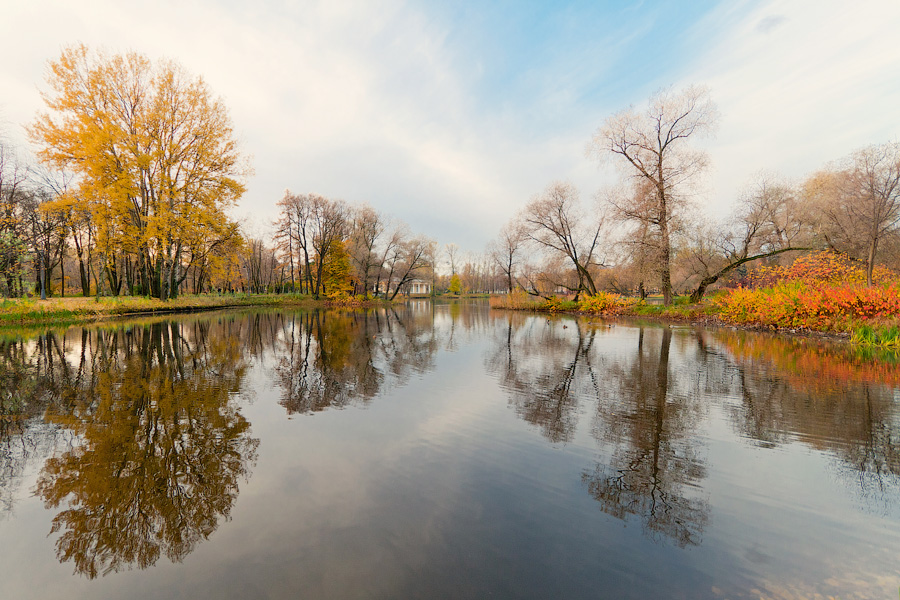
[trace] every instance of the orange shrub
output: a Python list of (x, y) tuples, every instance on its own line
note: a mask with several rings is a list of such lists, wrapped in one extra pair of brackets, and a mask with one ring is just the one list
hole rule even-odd
[(846, 331), (854, 321), (876, 319), (900, 316), (900, 283), (869, 287), (851, 284), (827, 284), (811, 285), (802, 281), (778, 283), (768, 288), (739, 288), (718, 297), (713, 301), (722, 319), (739, 324), (756, 324), (786, 327)]
[(900, 277), (884, 267), (877, 267), (873, 273), (874, 286), (867, 287), (865, 266), (833, 252), (824, 251), (800, 257), (789, 266), (764, 267), (756, 270), (752, 277), (752, 287), (734, 289), (719, 296), (712, 302), (722, 319), (733, 323), (768, 325), (789, 328), (806, 328), (820, 330), (847, 331), (855, 322), (900, 317)]
[[(867, 281), (865, 265), (831, 251), (823, 251), (800, 256), (789, 266), (760, 267), (750, 274), (751, 287), (767, 287), (786, 282), (801, 281), (810, 284), (854, 284), (865, 285)], [(873, 283), (877, 285), (898, 282), (898, 275), (882, 266), (876, 266), (873, 271)]]

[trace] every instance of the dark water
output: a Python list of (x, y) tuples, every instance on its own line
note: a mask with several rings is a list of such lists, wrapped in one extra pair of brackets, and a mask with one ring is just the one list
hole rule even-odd
[(0, 598), (898, 598), (900, 575), (900, 367), (883, 357), (861, 357), (842, 347), (740, 332), (552, 318), (489, 311), (485, 304), (432, 305), (424, 301), (392, 310), (361, 312), (230, 312), (0, 337)]

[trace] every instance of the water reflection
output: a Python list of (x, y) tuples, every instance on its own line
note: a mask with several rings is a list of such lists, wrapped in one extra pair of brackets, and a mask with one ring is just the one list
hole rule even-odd
[[(48, 331), (32, 339), (0, 339), (0, 511), (9, 515), (26, 465), (43, 462), (34, 492), (55, 512), (50, 533), (59, 534), (56, 544), (59, 561), (72, 561), (77, 572), (92, 578), (129, 567), (147, 568), (164, 556), (179, 562), (228, 518), (239, 491), (239, 482), (248, 479), (260, 441), (250, 436), (250, 423), (241, 413), (238, 397), (251, 362), (270, 363), (287, 414), (312, 412), (366, 402), (379, 394), (433, 368), (435, 353), (442, 344), (450, 347), (457, 321), (448, 328), (435, 327), (435, 313), (416, 307), (365, 311), (255, 312), (222, 314), (214, 318), (152, 319), (109, 329), (73, 329), (63, 333)], [(484, 318), (462, 326), (469, 330)]]
[(699, 418), (699, 404), (695, 396), (670, 393), (670, 372), (669, 359), (672, 335), (669, 328), (640, 329), (630, 354), (600, 341), (610, 333), (608, 325), (596, 326), (577, 320), (551, 320), (508, 314), (486, 363), (499, 378), (520, 418), (538, 426), (549, 442), (571, 442), (582, 414), (578, 403), (593, 402), (595, 414), (592, 434), (603, 449), (603, 459), (583, 474), (582, 481), (604, 512), (624, 520), (633, 515), (640, 518), (650, 538), (668, 538), (680, 546), (699, 544), (709, 511), (708, 503), (697, 491), (705, 473), (702, 443), (694, 437)]
[(798, 441), (834, 457), (839, 476), (847, 478), (871, 508), (884, 513), (900, 500), (900, 415), (896, 405), (900, 368), (895, 362), (873, 360), (818, 340), (802, 340), (732, 331), (698, 331), (657, 326), (620, 327), (610, 324), (512, 314), (496, 315), (493, 342), (484, 364), (497, 377), (518, 417), (537, 426), (550, 443), (568, 443), (576, 438), (582, 416), (591, 414), (590, 432), (598, 448), (598, 462), (583, 473), (582, 482), (603, 511), (623, 520), (638, 517), (649, 539), (670, 541), (680, 547), (700, 545), (710, 514), (710, 503), (703, 489), (708, 469), (707, 445), (710, 409), (724, 409), (739, 434), (764, 449)]
[[(244, 311), (43, 333), (29, 340), (0, 339), (0, 513), (11, 514), (25, 473), (39, 473), (32, 489), (52, 514), (32, 511), (41, 537), (51, 528), (58, 558), (86, 577), (183, 559), (236, 512), (237, 494), (252, 471), (271, 488), (246, 496), (239, 519), (219, 534), (191, 564), (214, 564), (223, 589), (244, 577), (262, 588), (282, 575), (280, 563), (303, 564), (294, 574), (305, 583), (352, 569), (367, 591), (384, 573), (441, 597), (430, 578), (465, 570), (475, 590), (503, 590), (510, 579), (548, 597), (559, 580), (589, 587), (602, 579), (626, 597), (634, 581), (658, 576), (676, 597), (738, 597), (752, 585), (771, 590), (822, 563), (815, 545), (838, 530), (834, 561), (844, 561), (863, 545), (842, 533), (851, 530), (866, 544), (881, 521), (859, 517), (856, 499), (876, 513), (894, 512), (900, 498), (900, 444), (896, 363), (868, 360), (818, 342), (737, 332), (614, 323), (488, 311), (485, 306), (417, 304), (363, 311)], [(405, 385), (417, 403), (384, 401), (378, 410), (287, 422), (285, 417), (369, 405)], [(214, 548), (250, 532), (261, 540), (254, 561), (215, 558)], [(824, 467), (833, 476), (825, 486), (818, 470), (808, 479), (832, 495), (821, 501), (784, 484), (804, 469)], [(568, 549), (556, 552), (546, 580), (538, 567), (547, 547)], [(711, 592), (707, 574), (722, 568), (725, 592)], [(257, 466), (258, 442), (244, 413), (253, 416), (255, 434), (271, 441)], [(734, 471), (753, 463), (777, 482)], [(499, 564), (511, 566), (520, 576), (496, 580)], [(644, 568), (648, 538), (660, 563)], [(271, 507), (284, 504), (296, 518), (287, 523)], [(759, 515), (769, 521), (749, 535), (743, 529)], [(886, 561), (859, 551), (875, 572)], [(466, 394), (442, 393), (462, 380)], [(624, 531), (620, 523), (637, 524), (643, 535)], [(254, 383), (261, 401), (247, 406)], [(592, 572), (596, 555), (610, 559)], [(849, 495), (853, 508), (838, 505)]]
[[(11, 420), (42, 412), (44, 423), (73, 434), (70, 449), (46, 459), (35, 489), (48, 508), (60, 510), (52, 520), (52, 533), (61, 533), (56, 543), (58, 560), (74, 562), (76, 572), (92, 577), (133, 566), (147, 568), (164, 555), (175, 562), (183, 559), (201, 541), (213, 533), (222, 519), (227, 519), (238, 493), (239, 482), (248, 477), (258, 444), (232, 395), (239, 390), (248, 362), (241, 348), (242, 334), (226, 322), (211, 330), (209, 322), (197, 321), (185, 323), (161, 322), (110, 330), (80, 330), (80, 336), (47, 333), (31, 343), (15, 342), (0, 346), (7, 364), (17, 376), (4, 382), (3, 398), (17, 398), (17, 385), (24, 380), (30, 388), (25, 404), (7, 403), (4, 415)], [(26, 436), (25, 428), (5, 433)]]
[(413, 373), (423, 373), (432, 370), (439, 340), (429, 315), (414, 312), (378, 309), (370, 311), (315, 311), (284, 316), (277, 339), (275, 373), (281, 392), (280, 404), (286, 408), (288, 414), (320, 411), (330, 407), (340, 408), (355, 402), (366, 403), (389, 386), (403, 384)]
[(603, 511), (622, 519), (632, 515), (640, 517), (650, 538), (667, 537), (681, 547), (700, 544), (709, 512), (709, 504), (699, 491), (706, 472), (703, 442), (695, 437), (702, 415), (697, 396), (669, 392), (671, 333), (669, 328), (646, 331), (642, 327), (638, 333), (635, 357), (630, 362), (620, 361), (611, 366), (602, 385), (604, 392), (598, 401), (594, 432), (600, 442), (612, 445), (607, 460), (582, 476), (588, 491), (600, 504)]
[(736, 430), (742, 435), (773, 448), (799, 440), (817, 449), (829, 452), (837, 459), (838, 474), (854, 483), (869, 507), (882, 512), (898, 500), (900, 489), (900, 414), (897, 407), (897, 386), (900, 381), (900, 366), (894, 361), (877, 360), (856, 354), (849, 348), (838, 347), (811, 340), (794, 340), (765, 335), (751, 335), (745, 332), (723, 331), (699, 334), (707, 341), (707, 352), (721, 354), (733, 367), (735, 374), (733, 381), (740, 401), (729, 405), (730, 416)]
[(48, 456), (61, 443), (66, 444), (71, 441), (71, 436), (63, 436), (54, 426), (44, 423), (40, 418), (50, 398), (59, 391), (55, 367), (59, 362), (53, 358), (59, 354), (58, 341), (55, 336), (48, 334), (28, 343), (19, 338), (0, 339), (0, 517), (8, 516), (14, 510), (16, 495), (26, 468)]
[(591, 350), (598, 331), (593, 328), (588, 328), (575, 319), (566, 322), (530, 317), (519, 314), (507, 314), (502, 318), (506, 321), (499, 329), (500, 335), (494, 337), (497, 343), (487, 358), (487, 368), (498, 376), (501, 384), (510, 396), (510, 403), (521, 418), (539, 427), (546, 438), (553, 443), (570, 441), (577, 427), (579, 402), (582, 397), (598, 394), (600, 375), (595, 367), (597, 357)]

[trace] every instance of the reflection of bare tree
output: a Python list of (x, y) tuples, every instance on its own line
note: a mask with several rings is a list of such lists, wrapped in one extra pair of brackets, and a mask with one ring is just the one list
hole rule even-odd
[[(143, 568), (154, 564), (162, 554), (179, 561), (216, 529), (220, 519), (227, 518), (238, 492), (238, 481), (248, 476), (258, 442), (249, 436), (249, 424), (241, 414), (231, 395), (239, 389), (245, 368), (241, 336), (232, 336), (229, 323), (212, 330), (208, 322), (156, 322), (113, 330), (74, 330), (61, 337), (48, 332), (35, 340), (0, 347), (5, 365), (0, 397), (15, 398), (17, 385), (24, 389), (24, 432), (46, 430), (75, 434), (67, 450), (46, 460), (36, 488), (48, 508), (61, 508), (53, 521), (53, 532), (62, 532), (56, 543), (59, 559), (74, 562), (76, 571), (91, 577), (134, 565)], [(4, 405), (3, 419), (10, 419), (10, 403)]]
[(720, 331), (713, 335), (701, 334), (708, 339), (706, 353), (730, 364), (736, 376), (723, 381), (722, 388), (734, 387), (730, 380), (737, 381), (737, 388), (731, 395), (740, 397), (740, 402), (728, 404), (728, 408), (734, 428), (742, 435), (771, 447), (798, 439), (815, 448), (831, 452), (837, 459), (838, 471), (856, 483), (864, 498), (871, 504), (895, 503), (900, 487), (900, 421), (893, 384), (900, 380), (900, 365), (856, 356), (850, 349), (825, 345), (819, 341), (799, 340), (742, 332)]
[(275, 372), (282, 391), (281, 403), (289, 413), (305, 413), (346, 406), (354, 402), (367, 402), (383, 390), (385, 386), (402, 384), (414, 373), (425, 372), (433, 368), (434, 356), (438, 346), (434, 329), (429, 323), (417, 319), (409, 312), (379, 309), (370, 311), (317, 311), (301, 313), (287, 317), (282, 336), (282, 347), (277, 351), (280, 356)]
[(620, 519), (638, 515), (651, 536), (663, 535), (681, 547), (700, 544), (709, 511), (708, 502), (697, 493), (698, 484), (706, 475), (704, 460), (697, 454), (702, 444), (692, 435), (698, 426), (699, 414), (689, 397), (670, 393), (669, 356), (672, 336), (670, 328), (663, 328), (658, 352), (645, 352), (645, 330), (641, 329), (638, 336), (637, 359), (629, 365), (617, 365), (611, 369), (611, 377), (604, 381), (604, 390), (612, 390), (607, 399), (600, 401), (596, 431), (601, 440), (614, 443), (609, 462), (583, 474), (583, 479), (590, 493), (601, 505), (602, 510)]
[[(539, 426), (550, 442), (571, 441), (578, 424), (580, 402), (592, 399), (596, 402), (595, 437), (605, 447), (607, 460), (582, 475), (585, 486), (604, 511), (618, 518), (639, 517), (652, 537), (669, 538), (680, 546), (699, 544), (709, 511), (708, 502), (696, 492), (707, 471), (699, 451), (704, 446), (694, 435), (703, 414), (696, 393), (675, 393), (669, 363), (672, 334), (669, 328), (638, 331), (636, 356), (630, 360), (621, 354), (616, 345), (600, 345), (601, 329), (578, 320), (556, 321), (505, 313), (506, 322), (495, 329), (495, 346), (485, 362), (511, 396), (510, 400), (520, 417)], [(649, 349), (657, 333), (660, 339), (655, 352)]]
[(587, 328), (578, 320), (554, 321), (532, 317), (524, 319), (517, 315), (508, 314), (506, 326), (498, 328), (501, 336), (486, 361), (486, 367), (498, 377), (518, 415), (526, 421), (538, 426), (546, 438), (554, 443), (570, 441), (577, 425), (579, 397), (585, 394), (596, 396), (598, 381), (592, 349), (597, 333), (596, 328)]

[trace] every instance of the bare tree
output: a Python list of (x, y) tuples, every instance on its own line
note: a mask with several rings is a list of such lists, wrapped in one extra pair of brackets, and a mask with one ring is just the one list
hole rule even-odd
[(371, 289), (370, 285), (376, 277), (381, 264), (377, 249), (377, 245), (387, 229), (384, 217), (367, 204), (353, 209), (352, 213), (350, 239), (350, 253), (357, 276), (362, 288), (363, 297)]
[(317, 194), (295, 195), (288, 190), (279, 204), (281, 211), (279, 218), (276, 222), (276, 239), (282, 254), (288, 254), (292, 284), (294, 253), (301, 264), (301, 269), (306, 280), (306, 292), (318, 298), (322, 290), (322, 277), (325, 257), (335, 242), (343, 241), (347, 237), (349, 221), (349, 209), (344, 202), (326, 198)]
[(805, 193), (821, 218), (818, 229), (828, 245), (834, 249), (866, 262), (868, 284), (873, 285), (872, 276), (880, 248), (887, 238), (897, 233), (900, 225), (900, 143), (886, 143), (867, 147), (854, 153), (844, 161), (843, 168), (828, 170), (816, 174), (806, 182)]
[(577, 276), (577, 282), (574, 287), (563, 280), (556, 283), (570, 289), (578, 294), (582, 292), (596, 294), (597, 290), (590, 268), (601, 266), (597, 256), (603, 222), (601, 218), (592, 219), (583, 214), (580, 205), (577, 190), (571, 183), (552, 183), (542, 194), (535, 197), (527, 206), (521, 216), (524, 237), (542, 249), (566, 258), (571, 264)]
[(522, 222), (514, 220), (504, 226), (496, 240), (490, 243), (488, 250), (488, 256), (500, 269), (505, 279), (508, 292), (512, 292), (514, 288), (515, 271), (521, 260), (521, 252), (525, 239), (525, 234)]
[(699, 137), (711, 131), (717, 119), (717, 112), (706, 88), (691, 86), (677, 93), (670, 90), (662, 90), (651, 97), (646, 110), (640, 112), (631, 107), (610, 117), (594, 135), (587, 153), (604, 162), (614, 155), (623, 159), (623, 170), (638, 181), (638, 186), (647, 185), (652, 194), (635, 193), (634, 198), (641, 200), (641, 205), (636, 211), (621, 207), (628, 218), (645, 222), (656, 232), (660, 246), (660, 267), (664, 304), (672, 304), (671, 263), (671, 226), (679, 205), (686, 201), (691, 184), (707, 165), (707, 154), (687, 147), (687, 140), (692, 137)]
[(706, 232), (697, 229), (688, 253), (694, 271), (701, 277), (689, 300), (694, 303), (699, 302), (710, 285), (740, 266), (753, 261), (778, 255), (790, 251), (812, 249), (809, 229), (793, 189), (781, 182), (774, 175), (760, 174), (742, 195), (738, 208), (730, 226), (706, 228)]
[[(394, 253), (394, 258), (392, 266), (392, 272), (395, 278), (395, 286), (389, 298), (391, 301), (395, 298), (404, 286), (420, 275), (429, 265), (428, 257), (434, 255), (433, 247), (435, 242), (423, 236), (406, 240), (398, 245)], [(390, 288), (391, 281), (389, 278), (386, 288)]]
[(275, 239), (282, 254), (287, 253), (289, 261), (292, 289), (294, 284), (294, 265), (296, 259), (301, 292), (312, 293), (312, 285), (313, 279), (311, 267), (312, 261), (312, 203), (311, 196), (294, 194), (286, 190), (282, 199), (278, 203), (280, 211), (279, 218), (275, 223), (276, 229)]
[(457, 264), (459, 252), (459, 248), (457, 244), (453, 243), (449, 243), (445, 245), (445, 252), (448, 258), (451, 270), (451, 275), (457, 274)]
[(407, 226), (401, 222), (397, 222), (394, 226), (389, 235), (385, 238), (385, 242), (381, 249), (379, 262), (374, 289), (376, 294), (382, 293), (385, 299), (390, 291), (391, 283), (394, 278), (394, 272), (398, 265), (402, 256), (402, 247), (409, 235)]

